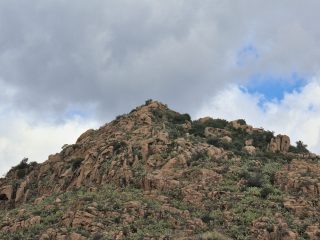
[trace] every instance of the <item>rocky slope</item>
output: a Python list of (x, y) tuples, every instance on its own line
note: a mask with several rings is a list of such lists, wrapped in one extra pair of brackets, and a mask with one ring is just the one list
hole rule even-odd
[(153, 101), (147, 101), (145, 105), (139, 107), (96, 130), (88, 130), (80, 136), (75, 144), (65, 145), (60, 153), (51, 156), (42, 164), (22, 162), (10, 170), (4, 178), (0, 179), (0, 239), (131, 239), (259, 239), (263, 240), (282, 239), (320, 239), (320, 166), (319, 157), (308, 152), (303, 145), (291, 146), (289, 137), (282, 135), (275, 136), (272, 132), (247, 125), (244, 120), (229, 122), (220, 119), (204, 118), (192, 122), (188, 114), (180, 114), (169, 109), (166, 105)]

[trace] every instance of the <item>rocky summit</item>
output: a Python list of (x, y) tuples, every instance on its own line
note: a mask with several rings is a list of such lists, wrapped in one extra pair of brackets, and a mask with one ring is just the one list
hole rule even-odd
[(57, 239), (63, 240), (106, 239), (254, 239), (260, 240), (301, 239), (320, 239), (320, 157), (309, 152), (304, 144), (300, 141), (293, 145), (288, 136), (282, 135), (275, 136), (273, 132), (250, 126), (242, 119), (230, 122), (208, 117), (193, 121), (188, 114), (181, 114), (169, 109), (166, 105), (149, 99), (145, 104), (122, 116), (96, 130), (88, 130), (79, 137), (75, 144), (64, 145), (61, 152), (50, 156), (41, 164), (24, 160), (8, 172), (5, 177), (0, 179), (0, 239), (38, 239), (42, 240)]

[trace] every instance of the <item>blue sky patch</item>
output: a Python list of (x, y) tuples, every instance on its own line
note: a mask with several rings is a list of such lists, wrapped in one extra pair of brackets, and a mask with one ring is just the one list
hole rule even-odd
[(301, 90), (307, 83), (306, 79), (296, 73), (293, 73), (289, 76), (275, 76), (271, 74), (261, 75), (263, 74), (257, 74), (251, 77), (247, 83), (241, 90), (247, 92), (251, 94), (259, 94), (263, 96), (261, 101), (261, 105), (267, 101), (281, 101), (284, 97), (285, 93), (300, 92)]

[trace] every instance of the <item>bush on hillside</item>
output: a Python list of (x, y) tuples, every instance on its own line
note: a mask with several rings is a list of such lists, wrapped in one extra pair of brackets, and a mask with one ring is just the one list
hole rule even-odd
[(195, 121), (192, 123), (192, 127), (189, 132), (191, 134), (193, 134), (197, 136), (204, 137), (204, 130), (206, 126), (206, 125), (202, 123), (199, 121)]
[(223, 119), (212, 119), (208, 120), (208, 124), (207, 122), (208, 127), (218, 128), (223, 129), (227, 126), (228, 123), (229, 122)]
[(71, 163), (71, 167), (73, 171), (74, 171), (79, 168), (81, 164), (84, 159), (82, 158), (75, 158), (70, 161)]
[(26, 176), (37, 164), (36, 162), (30, 162), (28, 165), (28, 158), (24, 158), (18, 165), (11, 168), (7, 175), (11, 173), (16, 172), (18, 178), (20, 179)]
[(296, 153), (307, 153), (310, 151), (307, 149), (307, 145), (305, 144), (300, 140), (296, 142), (296, 146), (290, 146), (289, 148), (289, 152)]
[(147, 99), (145, 102), (145, 106), (146, 106), (152, 103), (154, 101), (151, 99)]
[(188, 121), (191, 122), (191, 118), (189, 114), (175, 114), (173, 117), (172, 121), (176, 124), (183, 124)]
[(236, 121), (241, 125), (246, 125), (246, 121), (244, 119), (240, 119)]
[(199, 136), (204, 137), (204, 131), (206, 127), (218, 128), (223, 129), (227, 127), (228, 123), (226, 120), (222, 119), (208, 119), (207, 121), (203, 122), (201, 122), (198, 120), (192, 122), (192, 128), (190, 129), (190, 133)]
[(268, 145), (270, 142), (273, 137), (274, 139), (274, 132), (268, 131), (265, 131), (261, 132), (253, 132), (252, 136), (251, 136), (253, 140), (253, 146), (262, 150), (266, 150)]

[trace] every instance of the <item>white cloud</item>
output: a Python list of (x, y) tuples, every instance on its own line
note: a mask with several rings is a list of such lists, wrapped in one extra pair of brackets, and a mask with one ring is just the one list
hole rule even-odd
[[(83, 0), (73, 1), (31, 0), (26, 3), (16, 0), (2, 0), (0, 4), (0, 75), (4, 88), (10, 87), (16, 89), (10, 100), (16, 108), (38, 113), (53, 112), (58, 116), (62, 115), (65, 109), (73, 105), (95, 105), (96, 114), (103, 117), (119, 114), (149, 98), (158, 99), (184, 111), (192, 112), (210, 96), (214, 95), (228, 84), (243, 81), (255, 73), (269, 73), (287, 75), (294, 71), (302, 75), (307, 74), (312, 75), (319, 66), (320, 53), (318, 46), (320, 30), (317, 24), (320, 20), (318, 12), (320, 2), (316, 0), (305, 2), (297, 0), (270, 1), (248, 0), (237, 1), (231, 0), (210, 0), (196, 1), (192, 0), (152, 1), (141, 0), (133, 1), (95, 0), (89, 1)], [(251, 43), (258, 52), (259, 58), (247, 59), (241, 67), (235, 66), (238, 50)]]
[(286, 134), (290, 136), (293, 143), (298, 140), (303, 140), (313, 152), (320, 153), (320, 82), (319, 78), (313, 78), (301, 91), (285, 94), (284, 98), (280, 101), (274, 101), (264, 102), (263, 109), (259, 103), (263, 96), (251, 94), (242, 90), (236, 85), (231, 86), (214, 97), (198, 112), (197, 117), (208, 115), (217, 118), (224, 118), (229, 120), (240, 119), (246, 119), (247, 123), (257, 127), (263, 127), (267, 130), (275, 131), (277, 133)]
[(58, 125), (40, 123), (42, 124), (37, 124), (30, 122), (24, 116), (20, 115), (11, 115), (11, 118), (7, 119), (0, 119), (1, 124), (0, 125), (0, 175), (4, 174), (13, 166), (19, 163), (24, 157), (28, 157), (30, 161), (42, 162), (46, 160), (49, 154), (60, 152), (63, 144), (69, 144), (74, 143), (81, 133), (90, 128), (95, 128), (99, 126), (97, 122), (88, 120), (86, 121), (78, 118), (74, 118)]
[[(248, 0), (208, 0), (198, 1), (190, 0), (152, 1), (80, 0), (76, 1), (60, 0), (31, 0), (24, 2), (17, 0), (1, 0), (0, 5), (0, 155), (1, 169), (7, 169), (26, 155), (32, 160), (42, 161), (49, 154), (59, 150), (62, 141), (72, 141), (90, 124), (96, 125), (89, 120), (70, 120), (67, 113), (76, 110), (84, 114), (90, 113), (90, 119), (104, 122), (114, 116), (128, 111), (148, 98), (157, 99), (182, 112), (194, 113), (213, 97), (211, 107), (217, 109), (214, 113), (229, 118), (248, 118), (249, 122), (281, 132), (287, 132), (313, 146), (318, 142), (318, 100), (315, 95), (318, 83), (315, 79), (300, 93), (289, 95), (279, 104), (269, 102), (264, 113), (258, 106), (259, 97), (241, 92), (237, 87), (223, 90), (231, 84), (241, 84), (254, 74), (271, 74), (275, 76), (287, 76), (295, 72), (306, 78), (315, 74), (320, 64), (320, 51), (318, 44), (320, 40), (319, 15), (320, 2), (316, 0), (305, 1), (297, 0), (270, 1)], [(246, 56), (239, 67), (239, 50), (251, 44), (258, 57)]]

